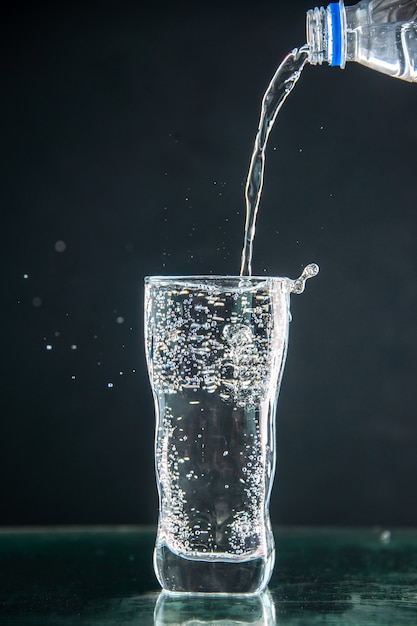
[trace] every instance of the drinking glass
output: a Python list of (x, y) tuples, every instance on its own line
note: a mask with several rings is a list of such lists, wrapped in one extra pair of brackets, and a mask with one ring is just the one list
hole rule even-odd
[(265, 588), (270, 578), (274, 562), (274, 542), (269, 515), (269, 502), (276, 461), (275, 436), (275, 413), (287, 350), (291, 292), (302, 292), (307, 277), (303, 275), (298, 281), (277, 277), (204, 276), (155, 276), (145, 278), (145, 339), (148, 370), (155, 403), (156, 424), (155, 447), (156, 476), (159, 495), (159, 518), (154, 557), (155, 573), (163, 589), (173, 592), (204, 593), (257, 593)]

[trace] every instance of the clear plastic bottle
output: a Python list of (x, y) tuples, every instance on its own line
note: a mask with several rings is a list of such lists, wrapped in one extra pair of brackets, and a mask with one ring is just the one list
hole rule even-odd
[(345, 7), (342, 0), (338, 3), (330, 3), (327, 8), (317, 7), (307, 12), (307, 42), (309, 50), (309, 62), (315, 65), (326, 62), (333, 66), (345, 67), (346, 61), (354, 61), (382, 73), (411, 82), (417, 82), (417, 0), (362, 0), (354, 6)]

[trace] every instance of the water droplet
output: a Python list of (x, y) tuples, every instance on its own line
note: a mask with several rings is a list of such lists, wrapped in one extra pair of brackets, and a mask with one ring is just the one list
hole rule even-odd
[(57, 240), (54, 246), (55, 251), (60, 253), (65, 251), (66, 249), (66, 244), (64, 241), (60, 240)]
[(120, 316), (119, 315), (116, 319), (116, 322), (119, 324), (123, 324), (124, 322), (124, 317)]
[(30, 278), (29, 277), (29, 275), (25, 273), (24, 275), (23, 273), (23, 278), (26, 279)]
[(114, 387), (114, 384), (112, 382), (108, 382), (107, 384), (107, 388), (109, 388), (109, 389)]
[(71, 346), (71, 350), (77, 350), (78, 346), (76, 344), (72, 344)]
[(381, 543), (385, 544), (385, 545), (390, 543), (391, 541), (391, 531), (387, 530), (385, 530), (381, 532), (379, 537), (381, 542)]
[(60, 336), (60, 332), (59, 331), (55, 331), (54, 334), (55, 337), (59, 337)]
[(42, 299), (39, 297), (34, 297), (32, 301), (33, 306), (38, 308), (38, 307), (42, 306)]
[(72, 380), (76, 380), (76, 376), (74, 375), (72, 375), (71, 378)]
[(46, 344), (46, 349), (47, 351), (51, 351), (53, 348), (51, 344)]
[(317, 275), (319, 271), (319, 267), (316, 263), (311, 263), (305, 267), (301, 275), (298, 279), (294, 280), (291, 289), (291, 291), (296, 294), (301, 294), (304, 290), (306, 281), (311, 278)]

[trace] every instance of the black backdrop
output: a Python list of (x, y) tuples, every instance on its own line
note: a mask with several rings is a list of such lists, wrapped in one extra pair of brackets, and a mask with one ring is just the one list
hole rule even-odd
[[(2, 8), (1, 99), (2, 182), (1, 186), (2, 346), (0, 452), (0, 524), (154, 523), (158, 506), (153, 471), (153, 408), (145, 364), (142, 334), (142, 285), (144, 274), (238, 273), (243, 229), (243, 187), (257, 124), (261, 97), (278, 63), (289, 50), (304, 43), (306, 2), (224, 2), (170, 3), (41, 4), (28, 8), (13, 2)], [(278, 409), (278, 466), (270, 509), (274, 523), (404, 525), (417, 524), (416, 478), (417, 474), (417, 221), (416, 217), (417, 87), (351, 64), (344, 70), (307, 66), (270, 135), (265, 186), (255, 245), (254, 273), (297, 277), (306, 263), (316, 261), (322, 269), (303, 295), (293, 297), (289, 352)]]

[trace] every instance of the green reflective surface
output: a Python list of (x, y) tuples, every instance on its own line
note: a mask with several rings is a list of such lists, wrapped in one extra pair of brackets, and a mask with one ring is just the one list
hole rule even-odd
[(268, 591), (261, 596), (237, 597), (192, 597), (161, 594), (152, 570), (153, 529), (118, 528), (0, 531), (0, 623), (10, 625), (92, 625), (166, 626), (180, 625), (195, 626), (204, 624), (230, 626), (248, 624), (260, 626), (277, 624), (298, 625), (332, 624), (337, 625), (417, 625), (417, 530), (392, 530), (391, 536), (378, 530), (320, 529), (276, 529), (277, 561)]

